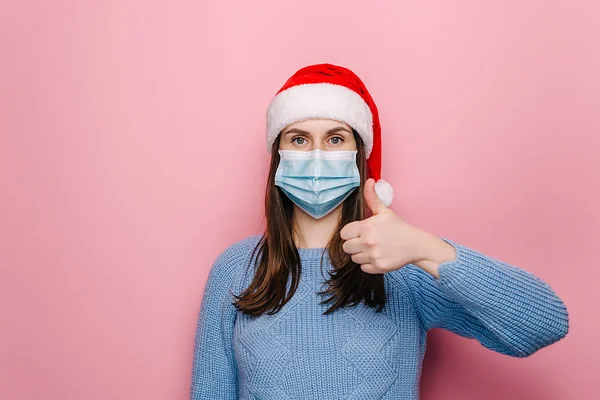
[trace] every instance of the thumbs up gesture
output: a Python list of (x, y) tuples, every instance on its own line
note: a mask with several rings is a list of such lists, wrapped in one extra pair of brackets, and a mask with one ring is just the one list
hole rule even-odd
[(350, 255), (353, 261), (360, 265), (364, 272), (374, 274), (382, 274), (399, 269), (408, 264), (414, 264), (422, 268), (437, 278), (439, 277), (437, 266), (442, 262), (453, 260), (456, 255), (454, 247), (448, 243), (427, 232), (410, 225), (399, 217), (380, 200), (375, 191), (375, 180), (370, 178), (365, 182), (364, 193), (364, 198), (368, 208), (374, 213), (371, 217), (345, 225), (339, 233), (343, 241), (343, 250)]

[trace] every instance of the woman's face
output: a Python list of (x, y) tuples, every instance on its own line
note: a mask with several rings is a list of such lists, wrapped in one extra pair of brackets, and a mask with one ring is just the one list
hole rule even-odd
[(289, 125), (282, 130), (279, 145), (279, 149), (284, 150), (298, 150), (309, 151), (317, 149), (326, 151), (335, 150), (356, 150), (356, 142), (351, 128), (348, 124), (338, 121), (327, 119), (308, 119), (310, 120), (299, 121)]

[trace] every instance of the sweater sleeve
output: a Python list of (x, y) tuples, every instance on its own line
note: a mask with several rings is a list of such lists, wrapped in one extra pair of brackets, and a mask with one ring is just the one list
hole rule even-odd
[(425, 330), (438, 327), (451, 331), (463, 337), (476, 339), (485, 347), (500, 353), (516, 357), (527, 357), (538, 350), (563, 338), (569, 330), (569, 318), (566, 306), (547, 283), (531, 273), (517, 267), (487, 256), (477, 251), (456, 243), (449, 239), (441, 238), (456, 249), (456, 259), (439, 264), (439, 278), (434, 277), (420, 268), (412, 264), (407, 265), (408, 270), (404, 275), (419, 318)]
[(205, 287), (198, 315), (195, 338), (192, 373), (190, 396), (191, 400), (217, 399), (230, 400), (238, 399), (237, 372), (234, 356), (232, 340), (234, 324), (237, 310), (232, 304), (233, 299), (229, 292), (237, 260), (229, 256), (230, 251), (223, 251), (215, 261), (210, 271)]

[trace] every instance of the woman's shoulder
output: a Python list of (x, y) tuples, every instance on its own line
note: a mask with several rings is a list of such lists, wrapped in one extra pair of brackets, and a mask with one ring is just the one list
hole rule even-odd
[(263, 235), (252, 235), (236, 241), (231, 244), (221, 251), (219, 255), (217, 256), (216, 261), (224, 262), (225, 261), (231, 261), (249, 256), (258, 243), (262, 236)]
[(229, 245), (218, 254), (211, 268), (210, 274), (216, 279), (230, 281), (237, 276), (240, 272), (245, 270), (249, 263), (254, 249), (263, 235), (252, 235), (235, 242)]

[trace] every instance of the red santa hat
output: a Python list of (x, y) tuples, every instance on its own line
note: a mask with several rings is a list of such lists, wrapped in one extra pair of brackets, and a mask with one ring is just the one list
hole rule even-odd
[(272, 100), (268, 108), (266, 118), (266, 127), (267, 147), (270, 154), (272, 145), (279, 134), (286, 126), (298, 121), (314, 118), (321, 118), (332, 119), (344, 122), (356, 130), (363, 141), (369, 176), (376, 181), (375, 190), (378, 196), (386, 206), (390, 205), (393, 199), (393, 190), (390, 184), (381, 178), (381, 131), (377, 107), (364, 84), (357, 75), (347, 68), (326, 63), (307, 66), (299, 70), (288, 79)]

